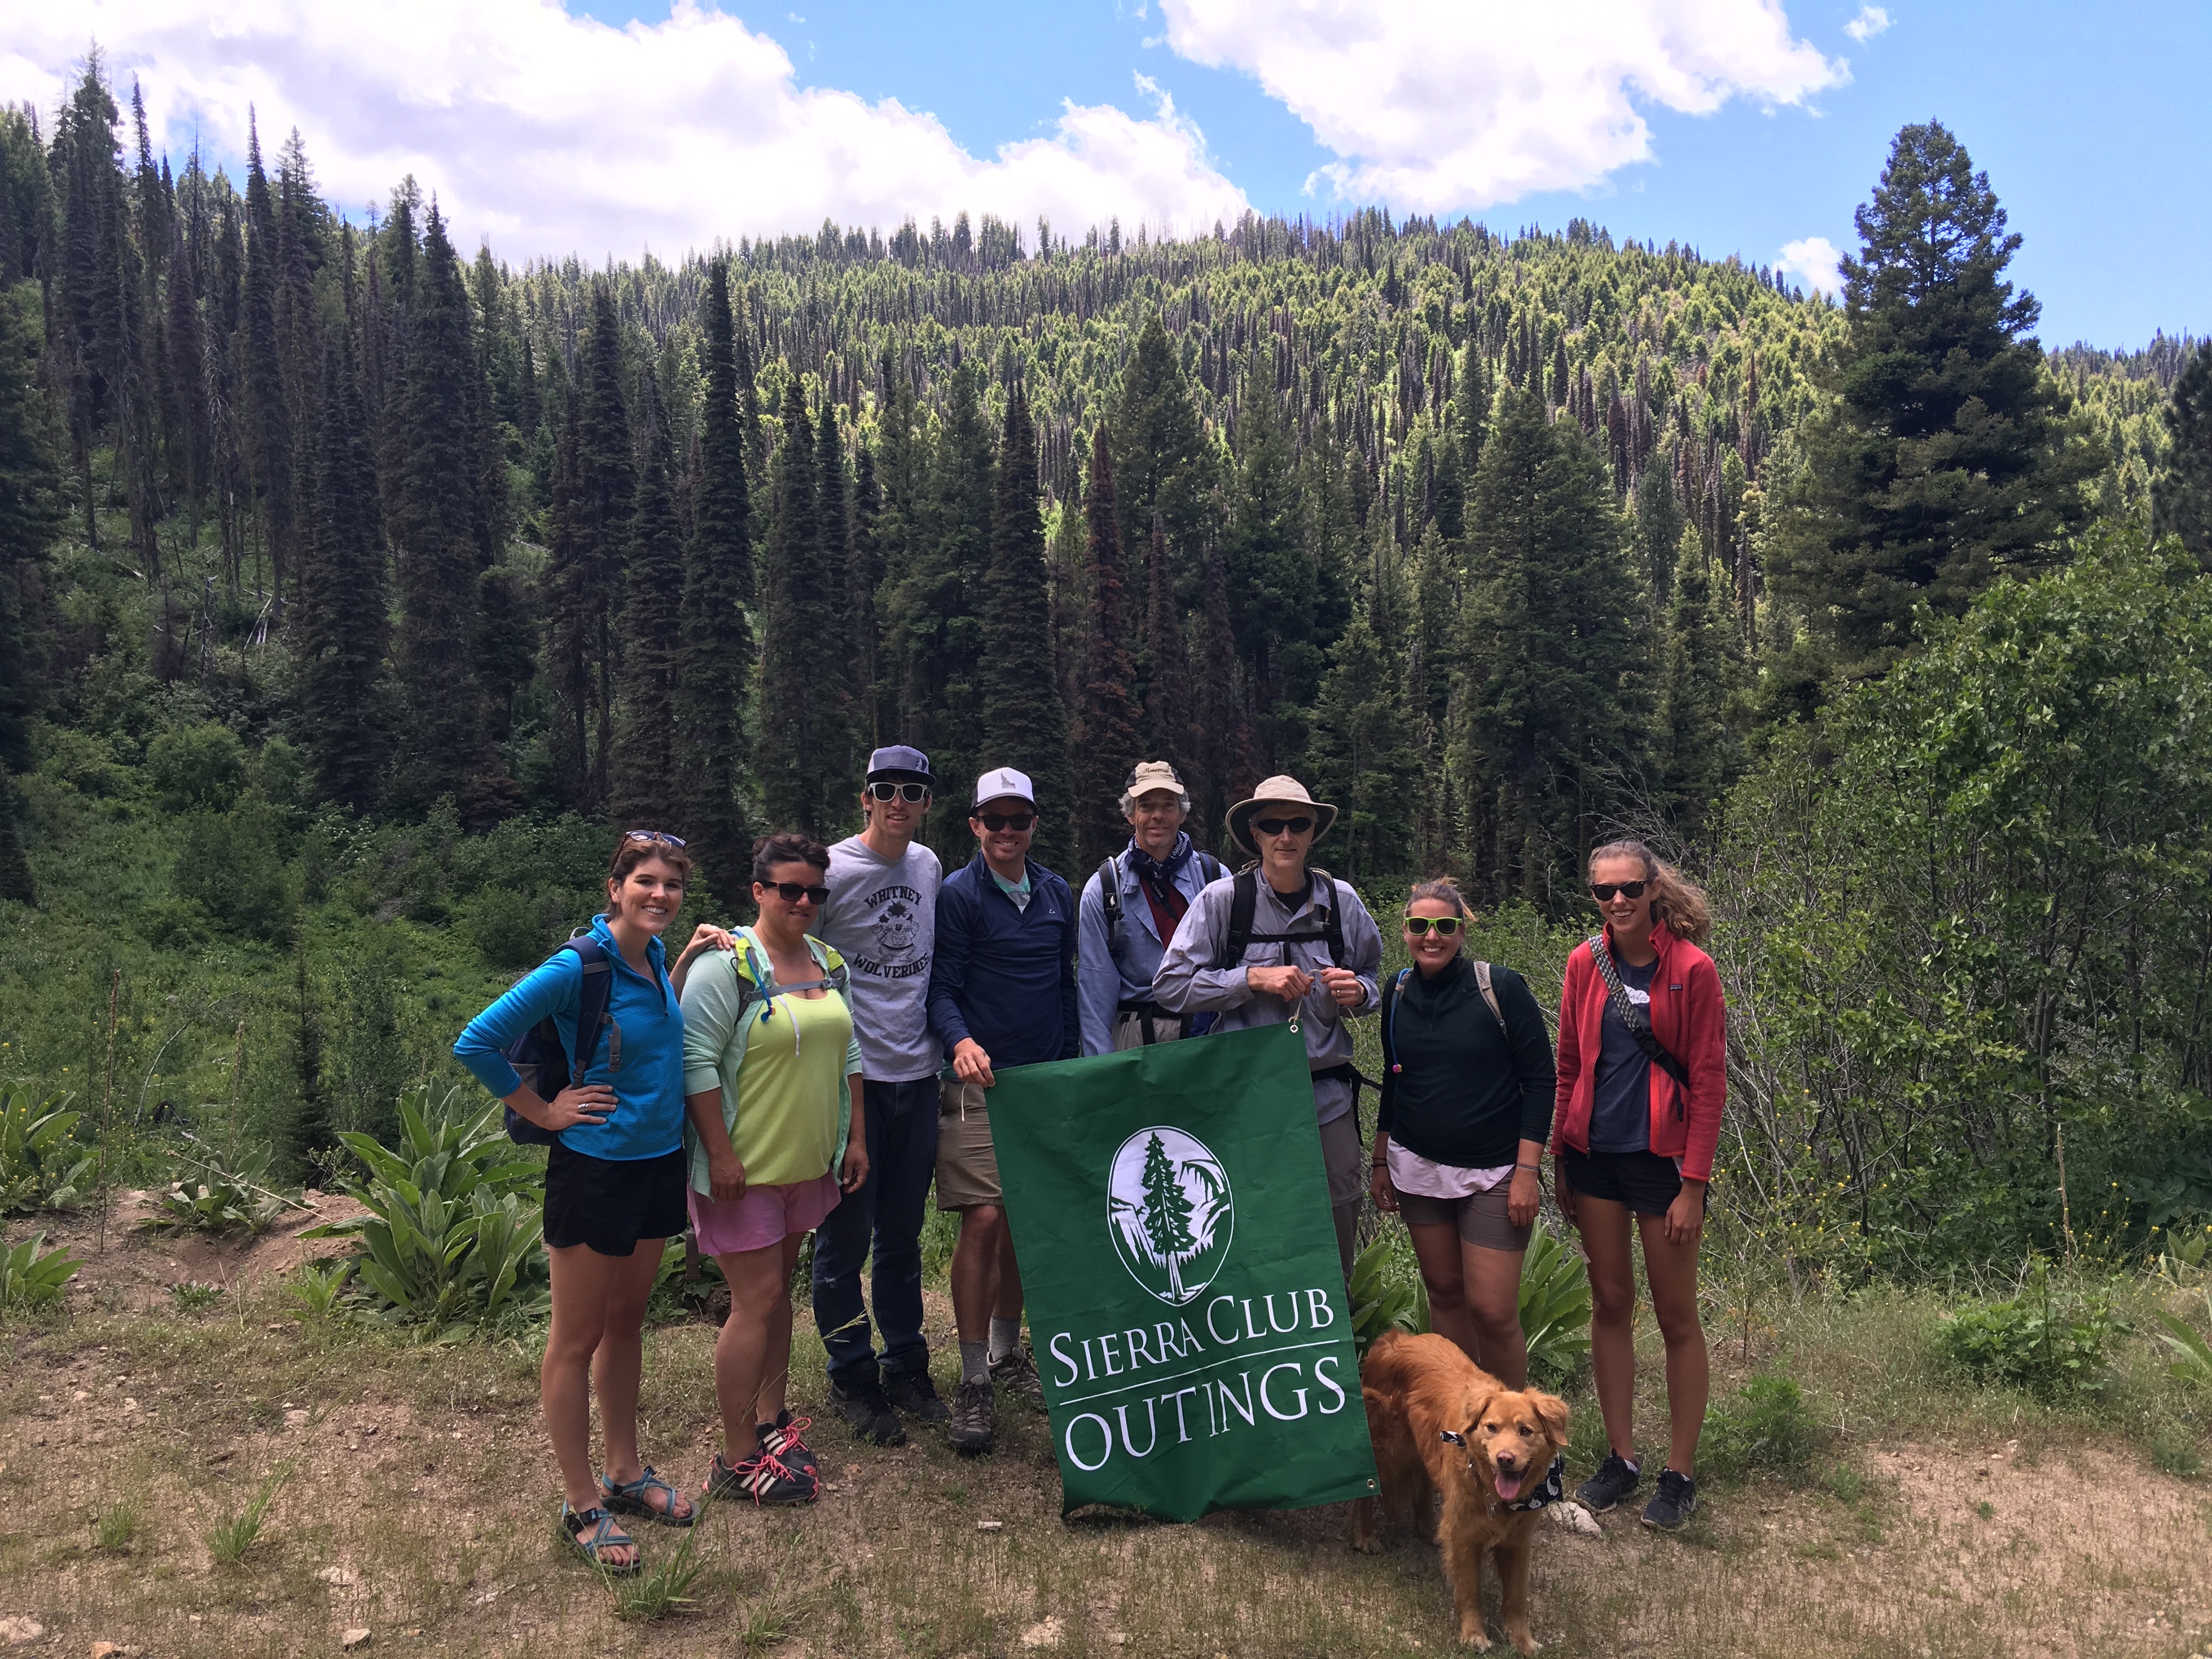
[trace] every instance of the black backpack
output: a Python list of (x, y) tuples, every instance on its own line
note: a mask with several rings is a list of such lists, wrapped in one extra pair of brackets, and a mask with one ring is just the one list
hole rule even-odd
[(1325, 942), (1331, 966), (1342, 966), (1344, 943), (1334, 878), (1318, 866), (1308, 866), (1309, 878), (1319, 878), (1322, 893), (1322, 933), (1259, 934), (1253, 932), (1259, 876), (1256, 864), (1239, 872), (1235, 879), (1228, 936), (1213, 967), (1218, 969), (1233, 968), (1241, 963), (1247, 948), (1252, 944)]
[[(564, 941), (548, 958), (549, 963), (563, 951), (574, 952), (581, 965), (583, 976), (578, 1010), (575, 1052), (573, 1057), (563, 1049), (554, 1018), (548, 1016), (515, 1041), (504, 1053), (526, 1086), (548, 1103), (586, 1072), (607, 1017), (611, 994), (611, 966), (601, 944), (587, 933)], [(509, 1107), (504, 1110), (505, 1129), (512, 1140), (521, 1145), (551, 1146), (560, 1136), (523, 1117)], [(619, 1064), (618, 1029), (610, 1061)]]
[[(1097, 872), (1103, 906), (1108, 930), (1109, 954), (1117, 963), (1124, 951), (1123, 921), (1124, 913), (1120, 890), (1120, 861), (1123, 854), (1116, 854), (1103, 862)], [(1219, 860), (1203, 850), (1194, 852), (1209, 884), (1220, 878), (1224, 870)]]

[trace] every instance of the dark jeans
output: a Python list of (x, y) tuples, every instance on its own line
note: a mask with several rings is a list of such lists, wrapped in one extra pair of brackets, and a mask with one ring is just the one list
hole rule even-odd
[(878, 1369), (860, 1282), (862, 1264), (872, 1255), (872, 1302), (884, 1339), (883, 1364), (925, 1372), (928, 1352), (923, 1336), (920, 1234), (937, 1157), (939, 1085), (934, 1077), (898, 1084), (865, 1079), (865, 1131), (871, 1171), (866, 1182), (834, 1208), (816, 1232), (812, 1265), (812, 1304), (832, 1380), (847, 1388), (876, 1380)]

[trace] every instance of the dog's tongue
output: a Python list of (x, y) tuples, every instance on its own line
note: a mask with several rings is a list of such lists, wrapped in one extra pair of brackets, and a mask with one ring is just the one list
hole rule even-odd
[(1511, 1503), (1519, 1497), (1527, 1472), (1509, 1476), (1501, 1472), (1496, 1479), (1496, 1492), (1500, 1500)]

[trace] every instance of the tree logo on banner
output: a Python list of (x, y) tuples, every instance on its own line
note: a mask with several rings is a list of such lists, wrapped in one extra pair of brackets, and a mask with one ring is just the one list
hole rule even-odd
[(1233, 1235), (1233, 1199), (1221, 1162), (1204, 1144), (1181, 1129), (1162, 1126), (1141, 1129), (1125, 1141), (1114, 1156), (1109, 1176), (1109, 1229), (1118, 1256), (1133, 1278), (1148, 1293), (1170, 1306), (1186, 1305), (1202, 1293), (1219, 1271)]

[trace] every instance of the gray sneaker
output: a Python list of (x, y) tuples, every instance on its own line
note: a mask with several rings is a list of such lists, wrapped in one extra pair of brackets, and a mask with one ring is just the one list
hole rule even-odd
[(856, 1437), (880, 1446), (895, 1446), (905, 1443), (906, 1432), (892, 1409), (882, 1384), (872, 1377), (854, 1382), (849, 1388), (832, 1378), (830, 1388), (831, 1407), (848, 1425)]
[(951, 1413), (939, 1395), (927, 1371), (886, 1367), (882, 1371), (882, 1389), (891, 1406), (898, 1412), (909, 1418), (937, 1425), (949, 1422)]
[(1040, 1412), (1046, 1409), (1040, 1380), (1029, 1351), (1018, 1342), (1007, 1354), (990, 1363), (989, 1372), (993, 1382), (1013, 1394)]
[(1577, 1499), (1593, 1514), (1603, 1514), (1612, 1510), (1637, 1489), (1641, 1480), (1640, 1466), (1611, 1452), (1596, 1472), (1577, 1490)]
[(949, 1440), (955, 1451), (965, 1455), (976, 1455), (991, 1450), (994, 1430), (994, 1391), (989, 1380), (963, 1381), (957, 1388), (951, 1411)]
[(1674, 1532), (1685, 1524), (1695, 1509), (1697, 1499), (1695, 1481), (1668, 1468), (1659, 1474), (1656, 1493), (1640, 1516), (1643, 1525), (1662, 1531)]

